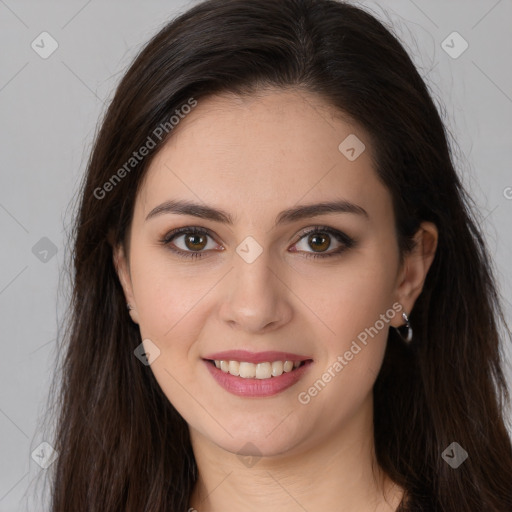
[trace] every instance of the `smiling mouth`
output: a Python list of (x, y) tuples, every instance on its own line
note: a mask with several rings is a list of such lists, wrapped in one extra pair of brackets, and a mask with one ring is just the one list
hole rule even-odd
[(230, 361), (220, 360), (205, 360), (225, 373), (245, 379), (270, 379), (279, 377), (285, 373), (290, 373), (303, 366), (312, 363), (312, 359), (300, 361), (278, 361), (255, 363), (231, 360)]

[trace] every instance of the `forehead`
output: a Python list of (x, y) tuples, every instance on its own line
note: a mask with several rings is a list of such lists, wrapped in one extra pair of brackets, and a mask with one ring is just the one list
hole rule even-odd
[[(170, 138), (151, 163), (140, 192), (140, 212), (145, 215), (160, 202), (183, 198), (215, 205), (237, 204), (248, 212), (253, 208), (274, 204), (291, 206), (297, 203), (309, 203), (319, 200), (344, 198), (378, 208), (379, 204), (390, 200), (389, 194), (375, 174), (371, 145), (364, 131), (354, 123), (349, 123), (332, 107), (310, 93), (291, 90), (276, 90), (243, 97), (227, 94), (215, 96), (200, 100), (197, 105), (174, 129)], [(346, 140), (360, 140), (366, 149), (352, 162), (338, 146)]]

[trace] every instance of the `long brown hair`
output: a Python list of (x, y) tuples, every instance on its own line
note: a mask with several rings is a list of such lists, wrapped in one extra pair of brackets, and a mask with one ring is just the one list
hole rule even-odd
[[(60, 379), (52, 410), (58, 411), (54, 448), (60, 453), (51, 470), (51, 512), (185, 512), (198, 474), (186, 424), (163, 393), (150, 370), (133, 355), (141, 341), (138, 326), (131, 322), (113, 261), (113, 245), (125, 243), (139, 185), (154, 156), (172, 133), (171, 129), (157, 137), (154, 132), (185, 104), (225, 91), (247, 95), (267, 87), (297, 88), (317, 95), (362, 126), (370, 134), (379, 176), (392, 195), (401, 254), (410, 249), (410, 241), (421, 221), (431, 221), (440, 229), (437, 251), (422, 292), (410, 316), (415, 338), (408, 348), (391, 328), (383, 365), (374, 387), (374, 424), (377, 460), (387, 474), (407, 492), (399, 511), (512, 511), (512, 447), (504, 416), (509, 396), (502, 368), (499, 338), (510, 341), (485, 243), (473, 207), (455, 172), (443, 123), (424, 82), (397, 38), (370, 14), (355, 6), (332, 0), (211, 0), (198, 4), (165, 26), (139, 53), (121, 81), (98, 131), (80, 193), (80, 201), (72, 235), (73, 293), (56, 378)], [(467, 451), (469, 458), (455, 470), (443, 460), (442, 453), (455, 440)], [(146, 157), (126, 167), (135, 150), (148, 144), (148, 136), (155, 144)]]

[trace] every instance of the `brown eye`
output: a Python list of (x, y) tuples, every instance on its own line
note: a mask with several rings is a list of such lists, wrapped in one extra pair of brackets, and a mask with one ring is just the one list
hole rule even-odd
[(161, 241), (161, 243), (169, 248), (174, 253), (181, 257), (188, 258), (198, 258), (203, 257), (206, 248), (215, 248), (216, 246), (215, 242), (212, 247), (208, 247), (209, 238), (212, 239), (212, 237), (205, 229), (194, 227), (185, 227), (176, 229), (167, 234)]
[[(317, 226), (304, 233), (299, 241), (295, 246), (302, 243), (303, 247), (299, 247), (300, 251), (293, 252), (304, 252), (306, 257), (328, 257), (338, 255), (355, 245), (355, 241), (346, 234), (328, 227)], [(331, 246), (333, 239), (339, 244), (335, 250), (327, 251)], [(312, 251), (307, 249), (312, 249)]]
[(185, 244), (187, 248), (194, 251), (201, 250), (206, 246), (207, 242), (206, 235), (202, 234), (189, 234), (184, 236)]
[(309, 245), (320, 252), (322, 252), (328, 249), (330, 244), (330, 240), (329, 237), (322, 233), (315, 233), (308, 236), (308, 241)]

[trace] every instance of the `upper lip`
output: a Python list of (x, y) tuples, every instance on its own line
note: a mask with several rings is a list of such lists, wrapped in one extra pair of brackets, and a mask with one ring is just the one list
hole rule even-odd
[(264, 362), (281, 361), (306, 361), (312, 359), (311, 357), (287, 352), (275, 351), (252, 352), (244, 350), (232, 350), (228, 351), (224, 351), (210, 354), (204, 357), (204, 359), (212, 360), (237, 361), (254, 363), (255, 364)]

